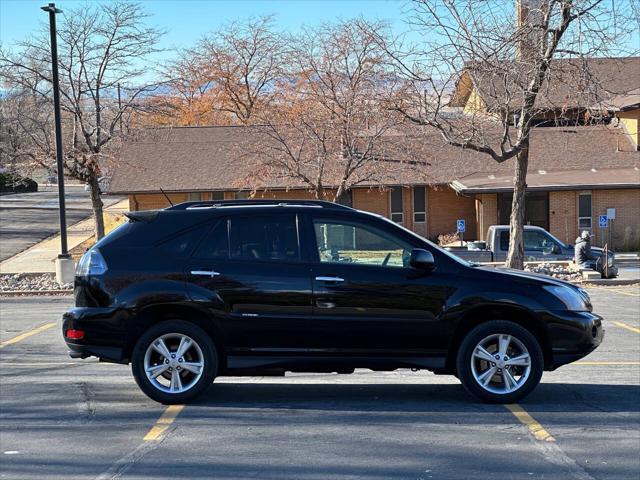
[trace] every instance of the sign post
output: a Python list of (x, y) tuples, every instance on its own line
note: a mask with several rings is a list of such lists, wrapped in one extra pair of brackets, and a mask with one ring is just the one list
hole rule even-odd
[(460, 242), (461, 246), (463, 246), (463, 242), (464, 234), (466, 227), (466, 223), (464, 219), (458, 219), (456, 222), (457, 231), (460, 235)]
[(614, 208), (607, 208), (607, 215), (609, 226), (608, 224), (609, 230), (609, 240), (608, 244), (610, 249), (613, 249), (612, 238), (613, 225), (614, 221), (616, 218), (616, 209)]

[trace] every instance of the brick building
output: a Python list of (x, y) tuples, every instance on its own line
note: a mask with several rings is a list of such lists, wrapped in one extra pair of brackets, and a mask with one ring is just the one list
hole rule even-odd
[[(640, 152), (638, 148), (640, 113), (640, 57), (624, 59), (598, 59), (594, 64), (603, 81), (614, 85), (607, 97), (598, 101), (607, 105), (609, 118), (597, 125), (582, 125), (585, 110), (578, 104), (566, 104), (567, 92), (546, 88), (540, 115), (541, 125), (532, 131), (525, 222), (546, 228), (563, 241), (572, 243), (580, 230), (592, 230), (597, 245), (611, 241), (617, 250), (640, 250)], [(256, 180), (259, 159), (248, 159), (244, 154), (248, 140), (258, 147), (264, 140), (259, 127), (213, 126), (209, 127), (183, 127), (147, 130), (125, 146), (110, 184), (110, 194), (128, 195), (131, 210), (165, 208), (171, 202), (255, 197), (260, 198), (302, 199), (314, 196), (302, 184), (284, 176)], [(454, 232), (457, 218), (467, 220), (466, 239), (483, 238), (489, 225), (507, 223), (510, 214), (514, 160), (498, 164), (483, 154), (443, 144), (439, 133), (425, 127), (416, 132), (400, 134), (423, 146), (412, 160), (401, 163), (374, 182), (361, 182), (340, 200), (356, 208), (374, 212), (392, 219), (428, 238)], [(472, 76), (462, 74), (452, 105), (475, 116), (484, 108), (490, 116), (490, 104)], [(616, 209), (616, 218), (609, 228), (599, 228), (598, 217), (611, 208)], [(330, 192), (338, 183), (324, 182)], [(550, 127), (546, 118), (556, 118)], [(253, 179), (249, 188), (248, 177)]]

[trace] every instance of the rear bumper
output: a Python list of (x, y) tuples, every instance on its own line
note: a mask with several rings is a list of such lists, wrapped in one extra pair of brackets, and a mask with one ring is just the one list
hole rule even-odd
[(602, 317), (590, 312), (555, 311), (547, 314), (547, 322), (551, 344), (551, 350), (552, 356), (550, 370), (583, 358), (594, 350), (602, 343), (605, 331), (602, 325)]
[[(63, 314), (62, 332), (69, 350), (69, 355), (73, 358), (85, 358), (93, 356), (109, 361), (121, 363), (128, 363), (126, 351), (127, 339), (124, 320), (129, 316), (124, 311), (114, 308), (100, 308), (78, 307), (71, 309)], [(71, 329), (85, 331), (85, 337), (80, 340), (68, 339), (65, 333)]]

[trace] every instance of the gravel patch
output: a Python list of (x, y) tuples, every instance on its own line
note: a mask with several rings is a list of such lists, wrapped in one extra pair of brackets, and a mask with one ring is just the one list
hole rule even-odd
[(39, 273), (35, 274), (25, 273), (7, 274), (0, 275), (0, 292), (33, 291), (48, 291), (73, 290), (73, 283), (61, 285), (58, 284), (55, 278), (55, 274), (49, 273)]
[(547, 275), (556, 278), (567, 281), (578, 281), (582, 280), (582, 276), (580, 272), (573, 269), (570, 266), (566, 265), (543, 263), (544, 264), (530, 265), (526, 265), (524, 269), (525, 271)]

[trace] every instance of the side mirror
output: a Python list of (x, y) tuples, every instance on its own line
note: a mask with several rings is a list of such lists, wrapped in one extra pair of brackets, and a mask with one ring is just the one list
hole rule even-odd
[(553, 254), (561, 254), (562, 252), (562, 250), (560, 246), (554, 243), (552, 251)]
[(432, 253), (426, 250), (417, 248), (411, 251), (410, 261), (409, 263), (411, 267), (422, 270), (429, 271), (433, 270), (435, 266), (435, 262)]

